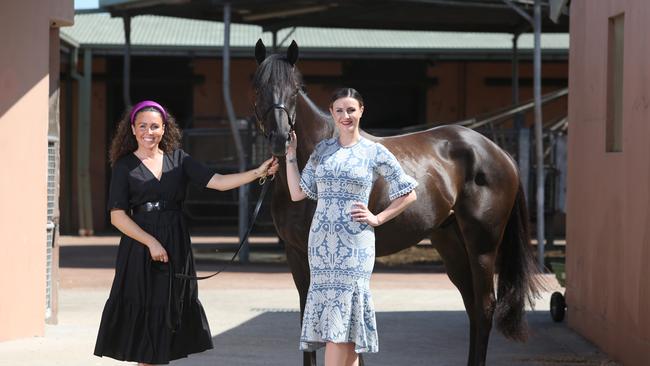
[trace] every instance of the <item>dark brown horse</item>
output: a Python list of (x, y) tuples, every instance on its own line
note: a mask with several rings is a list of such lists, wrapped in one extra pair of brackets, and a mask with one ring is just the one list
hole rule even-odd
[[(442, 256), (448, 276), (461, 293), (470, 323), (470, 341), (468, 365), (484, 365), (493, 315), (498, 329), (508, 338), (523, 341), (528, 336), (524, 310), (527, 301), (537, 294), (538, 284), (534, 276), (535, 267), (529, 245), (527, 208), (516, 165), (512, 158), (491, 141), (475, 131), (457, 126), (449, 125), (400, 136), (380, 138), (363, 133), (364, 137), (382, 143), (396, 156), (405, 171), (418, 180), (417, 201), (395, 219), (376, 228), (376, 255), (380, 256), (392, 254), (415, 244), (428, 237)], [(294, 128), (298, 141), (297, 160), (302, 170), (317, 142), (332, 137), (336, 130), (330, 116), (319, 109), (302, 90), (301, 75), (294, 66), (298, 58), (298, 45), (293, 41), (285, 56), (275, 55), (266, 57), (266, 48), (260, 39), (255, 50), (258, 67), (254, 77), (255, 100), (254, 107), (259, 126), (269, 139), (273, 155), (280, 157), (281, 167), (273, 189), (272, 214), (277, 232), (285, 244), (287, 258), (300, 298), (301, 314), (304, 309), (310, 278), (307, 251), (308, 233), (316, 204), (307, 200), (292, 203), (287, 185), (285, 159), (289, 131)], [(380, 179), (375, 183), (370, 198), (369, 207), (372, 212), (379, 212), (389, 204), (386, 184)], [(304, 365), (316, 365), (315, 353), (304, 353)], [(496, 298), (493, 278), (499, 272)]]

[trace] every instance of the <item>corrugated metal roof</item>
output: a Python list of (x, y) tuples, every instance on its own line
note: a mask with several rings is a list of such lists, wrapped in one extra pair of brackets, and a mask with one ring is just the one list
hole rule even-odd
[[(434, 49), (505, 49), (510, 50), (512, 46), (512, 35), (500, 33), (435, 32), (415, 31), (368, 30), (346, 29), (306, 28), (296, 28), (291, 38), (295, 38), (301, 47), (328, 48), (417, 49), (429, 50)], [(569, 34), (543, 34), (542, 39), (542, 49), (549, 49), (568, 50), (569, 42)], [(519, 49), (533, 49), (533, 34), (521, 34), (519, 41)], [(278, 39), (282, 39), (290, 30), (286, 29), (278, 32)]]
[[(512, 49), (512, 35), (500, 33), (473, 33), (375, 30), (313, 28), (301, 28), (279, 30), (277, 37), (279, 41), (286, 39), (285, 44), (294, 38), (301, 47), (301, 51), (318, 50), (377, 50), (409, 50), (415, 52), (432, 52), (436, 50), (499, 50), (506, 51)], [(223, 46), (223, 23), (170, 17), (143, 15), (132, 18), (131, 33), (132, 47), (161, 48), (167, 47), (192, 49), (197, 48), (218, 49)], [(125, 43), (122, 18), (112, 18), (106, 13), (98, 14), (76, 14), (74, 26), (61, 28), (61, 32), (85, 47), (97, 48), (121, 46)], [(271, 42), (271, 33), (262, 33), (261, 27), (249, 25), (231, 24), (231, 48), (252, 48), (260, 36), (268, 46)], [(569, 34), (542, 34), (542, 49), (565, 52), (569, 49)], [(519, 49), (530, 50), (533, 46), (533, 34), (522, 34), (519, 40)]]
[[(223, 46), (224, 30), (223, 23), (179, 18), (145, 15), (132, 18), (131, 29), (131, 42), (134, 47), (141, 46), (166, 46), (207, 47), (219, 47)], [(75, 15), (75, 24), (71, 27), (61, 28), (61, 32), (74, 39), (83, 46), (120, 46), (124, 44), (124, 32), (122, 18), (112, 18), (107, 12), (98, 14), (81, 14)], [(249, 25), (231, 24), (231, 47), (252, 47), (262, 33), (261, 27)], [(268, 34), (268, 41), (272, 40)]]

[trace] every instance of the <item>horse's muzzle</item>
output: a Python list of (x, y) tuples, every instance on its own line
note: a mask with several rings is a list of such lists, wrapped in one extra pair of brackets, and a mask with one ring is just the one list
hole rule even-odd
[(270, 146), (272, 155), (277, 157), (281, 157), (286, 156), (287, 150), (289, 143), (288, 135), (272, 133), (269, 137)]

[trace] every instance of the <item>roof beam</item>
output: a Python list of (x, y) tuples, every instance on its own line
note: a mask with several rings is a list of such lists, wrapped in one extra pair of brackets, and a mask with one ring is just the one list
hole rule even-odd
[(331, 5), (319, 5), (300, 8), (296, 8), (284, 10), (275, 11), (264, 13), (245, 15), (242, 16), (242, 19), (247, 22), (253, 22), (267, 19), (292, 16), (296, 16), (301, 15), (319, 12), (338, 6), (338, 4), (333, 4)]

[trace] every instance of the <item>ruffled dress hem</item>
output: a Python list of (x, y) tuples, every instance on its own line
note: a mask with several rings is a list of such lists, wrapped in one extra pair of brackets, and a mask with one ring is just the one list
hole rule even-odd
[[(343, 331), (332, 330), (326, 321), (318, 320), (307, 327), (304, 326), (300, 340), (299, 349), (303, 351), (314, 351), (325, 346), (326, 342), (341, 343), (355, 343), (355, 353), (378, 353), (378, 340), (376, 324), (376, 318), (370, 292), (355, 284), (350, 291), (339, 298), (340, 307), (337, 313), (344, 314), (341, 324), (347, 324), (347, 330)], [(313, 299), (307, 298), (306, 313), (311, 313), (308, 319), (317, 319), (323, 316), (314, 306)], [(322, 312), (328, 312), (327, 307)], [(333, 310), (329, 309), (331, 316)]]
[[(167, 328), (160, 329), (158, 324), (164, 324), (166, 317), (166, 308), (157, 306), (149, 306), (149, 312), (146, 306), (123, 299), (108, 299), (94, 352), (95, 356), (112, 358), (116, 360), (123, 361), (156, 364), (167, 364), (171, 361), (187, 357), (192, 354), (199, 353), (213, 348), (212, 340), (202, 308), (198, 301), (193, 301), (185, 312), (184, 318), (185, 324), (201, 319), (200, 323), (206, 323), (204, 327), (199, 330), (197, 325), (191, 330), (183, 326), (175, 332)], [(182, 347), (170, 347), (172, 338), (176, 336), (186, 337), (192, 332), (194, 341), (190, 343), (183, 342)], [(129, 342), (119, 342), (127, 338)]]

